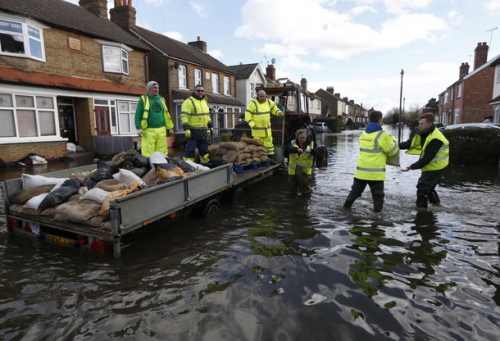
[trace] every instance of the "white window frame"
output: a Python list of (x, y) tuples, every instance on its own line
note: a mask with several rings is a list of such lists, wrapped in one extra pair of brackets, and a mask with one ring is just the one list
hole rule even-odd
[(199, 69), (194, 69), (194, 86), (201, 85), (203, 84), (202, 79), (202, 71)]
[[(0, 41), (0, 55), (5, 55), (19, 57), (25, 57), (45, 62), (46, 62), (43, 30), (47, 27), (28, 19), (5, 15), (0, 16), (0, 34), (9, 35), (19, 37), (16, 39), (22, 39), (24, 51), (21, 54), (20, 51), (4, 51)], [(35, 55), (36, 52), (34, 48), (36, 46), (38, 47), (40, 55)], [(10, 30), (8, 26), (9, 22), (12, 26), (18, 26), (17, 30), (13, 27)]]
[[(0, 94), (0, 142), (28, 142), (54, 140), (54, 138), (60, 138), (59, 124), (59, 120), (57, 108), (57, 100), (55, 96), (14, 93), (7, 93), (5, 92)], [(22, 119), (22, 115), (29, 119), (34, 118), (32, 122), (33, 134), (21, 137), (20, 132), (26, 128), (25, 123)], [(42, 106), (44, 100), (50, 100), (52, 103), (51, 107), (46, 107)], [(9, 126), (14, 131), (10, 132), (4, 128)], [(44, 121), (47, 121), (48, 117), (50, 125), (44, 125)], [(47, 133), (43, 134), (43, 131), (53, 131), (53, 134)], [(5, 134), (10, 133), (10, 135)]]
[(462, 94), (462, 83), (460, 83), (458, 84), (457, 93), (457, 98), (460, 98)]
[(101, 44), (102, 50), (102, 55), (103, 71), (111, 73), (117, 73), (129, 75), (129, 51), (133, 50), (122, 44), (101, 41), (97, 40)]
[(187, 73), (186, 66), (183, 65), (179, 65), (178, 70), (178, 78), (179, 88), (184, 89), (188, 88), (187, 87)]
[(219, 75), (215, 73), (212, 73), (212, 93), (217, 94), (219, 93)]
[(231, 95), (230, 90), (230, 78), (226, 76), (225, 75), (223, 79), (224, 81), (224, 95), (230, 96)]
[(255, 97), (255, 83), (250, 83), (250, 99), (254, 99)]
[(446, 91), (444, 97), (444, 104), (448, 103), (448, 99), (449, 93), (450, 92)]
[(496, 82), (499, 83), (500, 83), (500, 66), (499, 64), (496, 68), (497, 77), (496, 78)]
[(118, 129), (120, 135), (134, 134), (138, 131), (135, 127), (135, 112), (137, 107), (138, 101), (127, 101), (117, 100), (118, 122)]

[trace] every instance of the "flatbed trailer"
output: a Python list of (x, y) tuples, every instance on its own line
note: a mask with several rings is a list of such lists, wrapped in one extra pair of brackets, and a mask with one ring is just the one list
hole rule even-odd
[[(84, 246), (99, 250), (112, 250), (115, 257), (120, 257), (122, 248), (126, 246), (123, 242), (124, 237), (129, 236), (138, 230), (163, 219), (174, 221), (196, 209), (203, 217), (220, 208), (220, 200), (225, 197), (233, 201), (241, 199), (244, 195), (244, 188), (249, 185), (262, 180), (272, 175), (279, 165), (271, 165), (239, 174), (234, 173), (232, 164), (224, 164), (209, 170), (187, 176), (181, 179), (146, 188), (116, 199), (110, 202), (109, 215), (110, 229), (105, 229), (82, 224), (55, 221), (51, 216), (46, 217), (39, 215), (26, 214), (10, 210), (9, 197), (22, 189), (22, 178), (0, 181), (0, 191), (3, 198), (3, 207), (0, 207), (0, 213), (4, 214), (9, 233), (27, 235), (57, 243), (73, 246)], [(90, 165), (41, 174), (48, 177), (67, 178), (73, 173), (90, 171), (96, 168), (96, 165)]]

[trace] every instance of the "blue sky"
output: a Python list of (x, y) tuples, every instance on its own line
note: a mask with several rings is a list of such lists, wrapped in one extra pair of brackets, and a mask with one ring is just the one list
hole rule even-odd
[[(403, 96), (406, 110), (423, 106), (457, 80), (461, 62), (468, 62), (472, 72), (474, 61), (474, 50), (480, 41), (490, 45), (488, 60), (500, 55), (500, 0), (131, 0), (137, 11), (137, 22), (139, 26), (161, 33), (186, 43), (200, 38), (207, 43), (208, 53), (227, 65), (260, 63), (263, 70), (274, 57), (277, 77), (287, 77), (298, 83), (303, 76), (308, 80), (308, 90), (313, 91), (333, 85), (335, 92), (368, 108), (374, 108), (386, 112), (395, 107), (400, 108), (401, 70), (403, 70)], [(108, 10), (114, 6), (114, 1), (108, 1)], [(79, 0), (66, 0), (75, 3)]]

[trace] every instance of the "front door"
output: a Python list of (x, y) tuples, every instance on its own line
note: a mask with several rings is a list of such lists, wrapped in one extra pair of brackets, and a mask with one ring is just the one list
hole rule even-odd
[(110, 126), (110, 121), (109, 108), (107, 107), (96, 106), (95, 109), (95, 115), (96, 135), (99, 136), (109, 136), (111, 135)]
[(68, 142), (75, 143), (77, 142), (76, 138), (76, 134), (74, 118), (74, 112), (73, 105), (58, 104), (59, 118), (60, 133), (61, 137), (68, 139)]

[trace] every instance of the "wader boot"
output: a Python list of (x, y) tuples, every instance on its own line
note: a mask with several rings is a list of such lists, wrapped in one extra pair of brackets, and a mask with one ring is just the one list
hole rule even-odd
[(438, 195), (436, 191), (434, 190), (432, 190), (428, 196), (429, 200), (430, 203), (437, 206), (440, 205), (440, 200)]
[(419, 195), (418, 197), (417, 195), (416, 206), (417, 208), (426, 209), (428, 208), (428, 196), (426, 195)]
[(343, 207), (343, 208), (347, 209), (351, 209), (352, 204), (353, 204), (356, 199), (356, 197), (348, 195), (348, 196), (345, 201)]
[(374, 212), (381, 212), (383, 207), (384, 201), (382, 197), (382, 199), (376, 198), (378, 199), (374, 199)]

